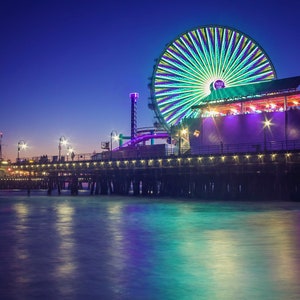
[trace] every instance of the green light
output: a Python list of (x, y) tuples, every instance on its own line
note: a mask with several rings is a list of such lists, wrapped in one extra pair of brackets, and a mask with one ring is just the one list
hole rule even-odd
[(264, 51), (257, 43), (241, 32), (225, 27), (212, 26), (208, 27), (201, 27), (187, 32), (181, 35), (168, 45), (158, 60), (153, 72), (151, 88), (152, 88), (152, 99), (157, 117), (165, 124), (161, 124), (167, 128), (178, 123), (185, 117), (197, 117), (199, 112), (190, 109), (192, 106), (201, 104), (203, 99), (211, 93), (212, 85), (217, 79), (224, 82), (225, 87), (232, 87), (255, 82), (262, 80), (270, 80), (276, 78), (276, 74), (272, 64)]

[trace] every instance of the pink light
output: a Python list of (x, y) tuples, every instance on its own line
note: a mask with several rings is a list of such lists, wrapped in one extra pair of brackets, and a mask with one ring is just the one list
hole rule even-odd
[(134, 93), (130, 93), (129, 95), (130, 99), (135, 101), (136, 102), (139, 97), (139, 93), (135, 92)]

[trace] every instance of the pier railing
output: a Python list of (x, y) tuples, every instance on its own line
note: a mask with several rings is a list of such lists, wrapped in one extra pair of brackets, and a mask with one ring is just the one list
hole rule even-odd
[(270, 141), (250, 143), (215, 144), (207, 145), (203, 145), (196, 147), (189, 148), (185, 147), (182, 147), (180, 153), (177, 148), (163, 147), (151, 147), (151, 151), (145, 151), (140, 147), (138, 145), (134, 147), (125, 147), (117, 151), (105, 151), (101, 153), (85, 153), (77, 154), (72, 158), (68, 156), (61, 156), (60, 161), (56, 155), (52, 156), (46, 156), (44, 155), (39, 157), (25, 158), (20, 158), (18, 164), (38, 163), (42, 164), (49, 163), (56, 163), (88, 161), (106, 161), (120, 159), (160, 158), (174, 156), (199, 155), (231, 154), (246, 153), (256, 154), (267, 152), (296, 151), (300, 149), (300, 140), (288, 140), (284, 141)]
[(220, 154), (225, 153), (223, 154), (240, 153), (254, 153), (278, 151), (291, 151), (300, 150), (300, 140), (287, 140), (285, 141), (272, 141), (260, 142), (260, 141), (253, 143), (240, 143), (224, 144), (205, 145), (193, 148), (192, 154)]

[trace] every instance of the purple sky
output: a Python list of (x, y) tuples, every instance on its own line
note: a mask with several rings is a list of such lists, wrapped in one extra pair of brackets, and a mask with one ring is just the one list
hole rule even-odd
[(147, 108), (149, 91), (147, 86), (151, 77), (155, 59), (160, 56), (165, 46), (183, 32), (196, 27), (213, 24), (229, 26), (246, 33), (266, 51), (274, 65), (278, 78), (300, 76), (299, 63), (300, 35), (299, 28), (300, 1), (289, 0), (281, 1), (250, 1), (150, 0), (116, 0), (105, 1), (48, 0), (24, 1), (7, 0), (0, 2), (0, 129), (3, 133), (2, 146), (2, 158), (15, 160), (17, 155), (17, 144), (21, 139), (27, 142), (29, 148), (21, 153), (20, 157), (30, 157), (44, 155), (58, 155), (58, 140), (62, 135), (69, 140), (76, 153), (85, 153), (100, 152), (101, 141), (110, 141), (110, 133), (114, 130), (125, 135), (130, 135), (130, 105), (129, 92), (139, 92), (138, 109), (138, 127), (152, 126), (155, 114)]

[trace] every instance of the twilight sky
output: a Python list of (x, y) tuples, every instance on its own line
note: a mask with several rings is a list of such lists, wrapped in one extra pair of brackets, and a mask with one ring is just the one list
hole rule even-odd
[(59, 138), (63, 136), (69, 140), (76, 153), (85, 153), (100, 152), (101, 141), (110, 141), (110, 135), (113, 130), (130, 136), (130, 105), (129, 92), (139, 92), (138, 109), (138, 127), (151, 127), (154, 121), (154, 112), (148, 109), (149, 93), (148, 84), (152, 75), (154, 60), (160, 56), (165, 46), (179, 35), (188, 30), (207, 25), (220, 25), (232, 27), (247, 34), (263, 48), (270, 58), (277, 72), (278, 79), (300, 75), (299, 62), (300, 40), (299, 27), (300, 1), (294, 0), (277, 1), (261, 0), (244, 1), (238, 0), (209, 1), (195, 0), (106, 0), (2, 0), (0, 4), (0, 132), (3, 132), (2, 145), (2, 157), (15, 161), (17, 154), (17, 143), (23, 139), (30, 148), (20, 153), (20, 157), (48, 156), (57, 155)]

